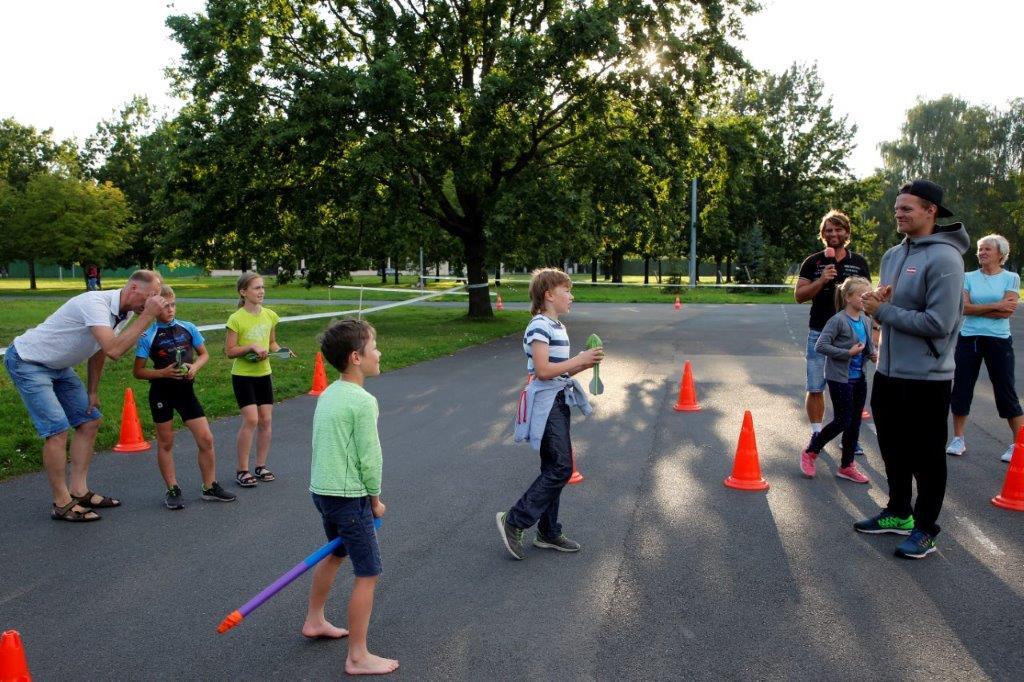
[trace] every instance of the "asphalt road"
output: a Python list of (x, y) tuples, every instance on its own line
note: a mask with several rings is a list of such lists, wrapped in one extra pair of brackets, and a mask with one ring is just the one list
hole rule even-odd
[[(949, 459), (950, 475), (938, 552), (921, 562), (893, 558), (897, 537), (856, 535), (850, 523), (875, 512), (886, 500), (884, 472), (871, 429), (861, 432), (870, 487), (836, 479), (837, 447), (826, 450), (815, 481), (800, 478), (797, 458), (809, 435), (803, 411), (805, 306), (690, 305), (677, 312), (669, 306), (579, 304), (566, 320), (576, 350), (593, 331), (604, 339), (608, 356), (601, 373), (606, 387), (590, 420), (574, 416), (574, 440), (584, 481), (563, 493), (562, 518), (567, 534), (584, 544), (580, 554), (567, 555), (531, 548), (523, 563), (508, 557), (494, 527), (494, 513), (511, 505), (537, 473), (537, 454), (511, 443), (511, 420), (526, 365), (514, 336), (368, 381), (380, 401), (387, 516), (380, 534), (384, 567), (370, 632), (371, 650), (401, 660), (400, 676), (409, 679), (879, 679), (908, 680), (1020, 679), (1024, 663), (1024, 515), (992, 507), (988, 500), (1001, 489), (1006, 466), (998, 461), (1010, 432), (997, 417), (986, 376), (979, 383), (965, 457)], [(176, 460), (188, 507), (176, 513), (165, 509), (153, 451), (137, 455), (99, 454), (93, 464), (91, 486), (125, 501), (98, 523), (77, 525), (49, 521), (46, 483), (40, 473), (0, 484), (0, 628), (20, 630), (35, 679), (325, 679), (343, 676), (344, 642), (307, 641), (299, 634), (310, 579), (305, 575), (226, 635), (215, 634), (217, 622), (325, 541), (307, 490), (313, 398), (300, 397), (276, 407), (271, 464), (280, 480), (239, 492), (237, 504), (202, 503), (191, 437), (180, 433)], [(762, 494), (725, 489), (744, 409), (752, 410), (763, 472), (772, 487)], [(693, 362), (702, 412), (682, 414), (672, 410), (684, 360)], [(221, 481), (231, 481), (236, 418), (214, 423)], [(327, 610), (343, 626), (350, 572), (344, 566)]]

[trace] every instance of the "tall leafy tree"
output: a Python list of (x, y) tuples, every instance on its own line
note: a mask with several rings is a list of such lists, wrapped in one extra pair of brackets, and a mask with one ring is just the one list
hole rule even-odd
[[(497, 215), (541, 215), (547, 206), (525, 203), (511, 209), (508, 199), (535, 195), (523, 189), (539, 181), (568, 175), (543, 172), (572, 162), (613, 99), (662, 104), (690, 100), (712, 87), (725, 69), (741, 60), (727, 40), (738, 28), (741, 15), (754, 7), (748, 0), (697, 0), (566, 2), (499, 0), (428, 1), (424, 0), (210, 0), (203, 15), (172, 17), (168, 22), (185, 51), (177, 82), (191, 97), (187, 126), (201, 161), (193, 185), (203, 193), (197, 204), (212, 211), (222, 232), (244, 233), (247, 223), (279, 234), (275, 216), (298, 209), (308, 218), (323, 204), (347, 207), (331, 212), (331, 228), (350, 235), (357, 221), (349, 198), (366, 192), (372, 177), (382, 202), (410, 201), (417, 212), (460, 241), (470, 284), (469, 315), (492, 315), (485, 285)], [(572, 225), (547, 223), (547, 231), (572, 230)], [(518, 233), (520, 224), (501, 220), (502, 227)], [(200, 173), (211, 182), (199, 189)], [(652, 54), (661, 68), (651, 69)]]

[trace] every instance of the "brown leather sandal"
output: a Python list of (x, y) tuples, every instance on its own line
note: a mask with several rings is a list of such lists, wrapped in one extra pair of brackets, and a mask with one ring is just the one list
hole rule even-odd
[(73, 496), (71, 502), (63, 506), (58, 506), (55, 502), (52, 506), (51, 515), (52, 520), (60, 520), (72, 522), (88, 522), (97, 521), (102, 518), (99, 514), (89, 509), (82, 511), (78, 511), (73, 508), (76, 506), (82, 506)]
[[(78, 504), (84, 507), (94, 508), (111, 508), (121, 506), (121, 502), (119, 500), (106, 496), (101, 495), (90, 490), (83, 495), (77, 497), (72, 496), (77, 500)], [(94, 496), (102, 498), (99, 503), (92, 503), (91, 501)]]

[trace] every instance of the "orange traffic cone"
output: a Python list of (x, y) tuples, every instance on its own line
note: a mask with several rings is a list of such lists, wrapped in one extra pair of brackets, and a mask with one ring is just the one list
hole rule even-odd
[(127, 387), (125, 390), (122, 413), (120, 434), (118, 443), (112, 449), (117, 452), (124, 452), (128, 453), (145, 451), (150, 449), (150, 445), (144, 438), (132, 389)]
[(316, 354), (313, 377), (312, 387), (308, 394), (312, 396), (319, 396), (327, 387), (328, 383), (322, 353), (318, 351)]
[(1024, 511), (1024, 426), (1018, 433), (1002, 492), (991, 500), (994, 505), (1002, 508), (1020, 511)]
[(701, 409), (696, 397), (690, 361), (686, 361), (684, 365), (684, 370), (681, 382), (677, 403), (674, 407), (674, 411), (700, 411)]
[(4, 682), (31, 682), (31, 677), (19, 632), (15, 630), (4, 631), (0, 640), (0, 679)]
[(503, 311), (504, 309), (504, 305), (503, 300), (500, 294), (497, 295), (496, 305), (496, 309), (499, 311)]
[(749, 410), (745, 412), (743, 422), (736, 452), (732, 474), (724, 480), (724, 484), (728, 487), (741, 490), (759, 491), (769, 489), (769, 484), (762, 476), (759, 464), (755, 433), (751, 414)]
[(675, 297), (674, 308), (676, 310), (680, 310), (681, 308), (681, 303), (680, 298), (681, 297), (677, 296)]
[(576, 461), (575, 450), (573, 447), (572, 454), (572, 473), (569, 480), (568, 479), (568, 484), (576, 484), (581, 483), (584, 479), (583, 475), (579, 472), (576, 466)]

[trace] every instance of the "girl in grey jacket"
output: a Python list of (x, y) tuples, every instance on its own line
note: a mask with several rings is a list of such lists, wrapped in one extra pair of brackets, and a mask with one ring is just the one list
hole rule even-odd
[(877, 360), (877, 352), (871, 340), (871, 321), (863, 311), (862, 294), (871, 290), (871, 283), (863, 277), (848, 277), (836, 290), (836, 308), (840, 311), (825, 324), (814, 350), (826, 356), (825, 374), (833, 407), (833, 420), (812, 438), (806, 449), (801, 454), (801, 471), (808, 479), (815, 476), (815, 461), (826, 444), (842, 433), (842, 459), (835, 476), (859, 483), (868, 483), (869, 479), (857, 468), (854, 459), (854, 450), (858, 440), (862, 413), (866, 398), (866, 359)]

